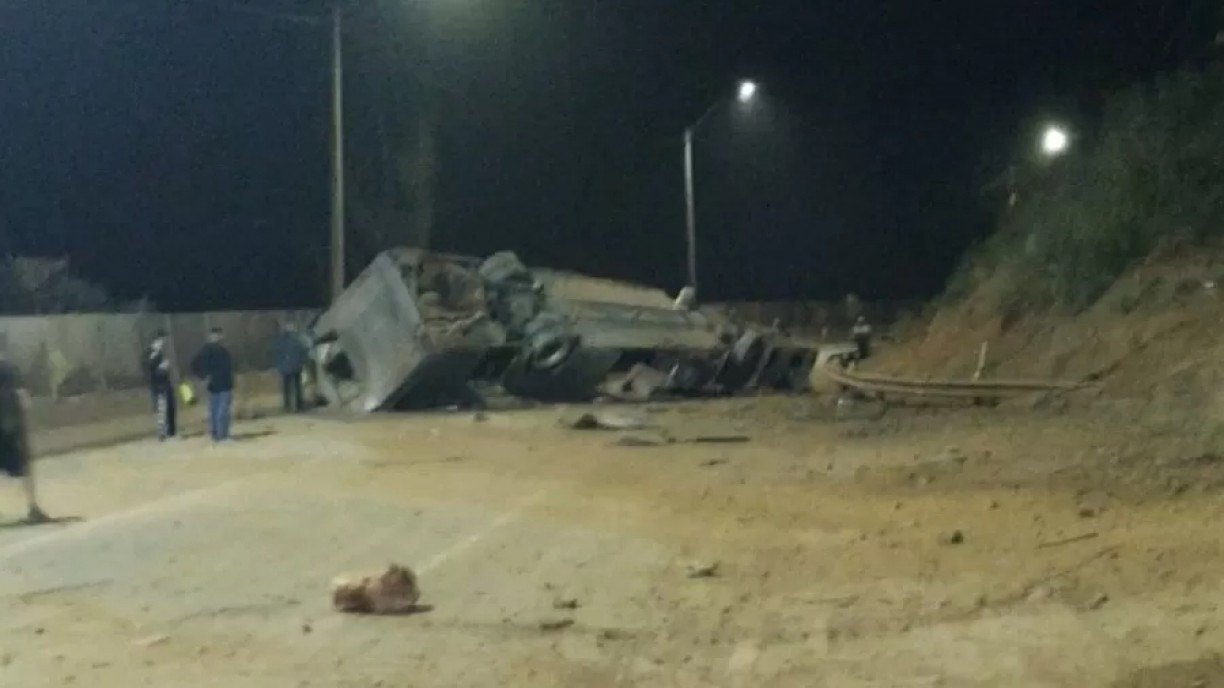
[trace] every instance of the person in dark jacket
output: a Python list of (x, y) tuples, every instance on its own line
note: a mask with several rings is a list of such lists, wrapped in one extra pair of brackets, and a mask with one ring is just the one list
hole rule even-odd
[(274, 346), (274, 355), (277, 370), (281, 377), (284, 410), (288, 413), (297, 413), (303, 410), (302, 374), (308, 358), (308, 351), (305, 343), (292, 322), (286, 322), (276, 340)]
[(37, 503), (35, 485), (32, 469), (26, 423), (26, 406), (28, 402), (19, 371), (0, 354), (0, 471), (20, 480), (25, 494), (28, 510), (26, 523), (44, 523), (50, 520)]
[(230, 421), (234, 380), (233, 362), (230, 352), (222, 345), (223, 335), (221, 328), (213, 328), (209, 333), (207, 342), (192, 360), (191, 369), (194, 375), (207, 383), (209, 399), (210, 432), (214, 442), (222, 442), (230, 439)]
[(851, 332), (853, 341), (856, 347), (856, 356), (857, 360), (864, 360), (871, 355), (871, 342), (873, 333), (873, 329), (864, 316), (858, 316), (852, 328)]
[(175, 437), (177, 433), (176, 422), (176, 401), (170, 367), (170, 361), (166, 351), (166, 336), (164, 332), (158, 331), (146, 351), (144, 364), (154, 408), (159, 441)]

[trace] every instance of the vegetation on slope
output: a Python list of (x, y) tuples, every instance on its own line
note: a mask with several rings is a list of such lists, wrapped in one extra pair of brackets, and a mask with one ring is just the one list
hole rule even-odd
[(1111, 95), (1094, 134), (1082, 136), (1066, 157), (1032, 169), (1032, 175), (1003, 215), (998, 232), (973, 250), (949, 285), (947, 296), (953, 301), (979, 288), (988, 278), (997, 282), (1001, 310), (1060, 307), (1078, 311), (1094, 302), (1126, 270), (1163, 243), (1173, 239), (1200, 247), (1224, 236), (1224, 66), (1214, 66), (1202, 71), (1184, 71)]

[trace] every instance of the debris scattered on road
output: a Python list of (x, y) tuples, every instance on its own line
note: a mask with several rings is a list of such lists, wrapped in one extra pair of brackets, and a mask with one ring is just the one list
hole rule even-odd
[(652, 426), (647, 419), (641, 417), (610, 412), (601, 413), (584, 413), (574, 420), (563, 422), (568, 427), (579, 430), (638, 430), (647, 428)]
[(709, 459), (701, 462), (699, 465), (703, 467), (710, 467), (719, 465), (727, 463), (729, 459), (723, 458), (716, 458), (712, 459)]
[(695, 437), (688, 441), (694, 443), (744, 443), (749, 442), (751, 438), (745, 435), (713, 435), (711, 436), (701, 436)]
[(940, 543), (946, 545), (961, 545), (964, 541), (964, 535), (962, 531), (958, 529), (951, 532), (942, 534), (939, 539)]
[(169, 641), (169, 636), (163, 634), (146, 637), (138, 640), (133, 644), (142, 647), (151, 647), (163, 644)]
[(553, 632), (562, 630), (571, 626), (575, 623), (572, 618), (565, 618), (563, 619), (553, 619), (541, 621), (539, 625), (540, 630), (546, 632)]
[(1078, 510), (1079, 517), (1084, 518), (1092, 518), (1098, 515), (1098, 510), (1091, 507), (1083, 507)]
[(628, 640), (633, 638), (633, 634), (620, 629), (609, 628), (601, 631), (599, 637), (603, 640), (615, 641), (622, 640)]
[(1098, 537), (1100, 533), (1094, 532), (1090, 532), (1079, 535), (1062, 539), (1040, 543), (1036, 546), (1040, 549), (1059, 546), (1092, 539)]
[(719, 574), (720, 562), (716, 561), (709, 564), (701, 565), (690, 565), (688, 568), (688, 577), (692, 579), (710, 578), (715, 577)]
[(313, 630), (312, 625), (308, 622), (302, 624), (301, 628), (302, 634), (310, 634)]
[(554, 601), (553, 606), (554, 609), (563, 610), (572, 610), (576, 609), (580, 606), (579, 601), (575, 598), (566, 598), (564, 599), (558, 599)]
[(1052, 591), (1048, 586), (1042, 585), (1038, 585), (1031, 589), (1026, 596), (1026, 601), (1030, 603), (1039, 603), (1048, 600), (1052, 595)]
[(572, 419), (563, 419), (559, 422), (564, 427), (577, 430), (601, 430), (624, 431), (647, 430), (649, 434), (630, 434), (619, 437), (611, 444), (615, 446), (640, 447), (652, 447), (676, 443), (697, 444), (715, 444), (746, 443), (752, 441), (749, 436), (742, 434), (733, 434), (701, 435), (684, 438), (674, 438), (644, 416), (612, 412), (589, 412)]
[(939, 464), (950, 464), (956, 466), (962, 466), (968, 462), (968, 456), (957, 447), (948, 447), (932, 459), (930, 463)]
[(615, 446), (632, 447), (653, 447), (662, 446), (669, 443), (667, 440), (661, 437), (655, 437), (639, 435), (626, 435), (619, 438), (613, 443)]
[(1104, 593), (1099, 593), (1090, 600), (1086, 606), (1087, 610), (1097, 610), (1104, 606), (1109, 600), (1109, 596)]
[(343, 612), (369, 614), (405, 614), (421, 610), (417, 605), (420, 595), (416, 577), (412, 570), (392, 563), (383, 574), (368, 576), (348, 576), (336, 578), (333, 582), (333, 603), (336, 609)]

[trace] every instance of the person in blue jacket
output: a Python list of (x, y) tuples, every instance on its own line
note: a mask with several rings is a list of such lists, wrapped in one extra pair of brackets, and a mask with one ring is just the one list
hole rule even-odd
[(275, 341), (274, 348), (274, 356), (276, 368), (281, 377), (283, 405), (286, 413), (300, 413), (304, 408), (302, 381), (302, 373), (307, 362), (309, 354), (305, 343), (292, 322), (286, 322)]
[(192, 373), (198, 378), (206, 382), (209, 399), (210, 432), (214, 442), (223, 442), (230, 439), (230, 423), (234, 381), (233, 358), (223, 344), (223, 331), (219, 328), (213, 328), (210, 332), (206, 343), (192, 360), (191, 367)]

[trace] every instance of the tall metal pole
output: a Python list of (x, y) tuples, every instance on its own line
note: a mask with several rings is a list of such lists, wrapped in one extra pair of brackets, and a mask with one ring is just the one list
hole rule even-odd
[(343, 102), (342, 21), (340, 4), (337, 0), (332, 7), (332, 168), (331, 251), (331, 298), (333, 302), (338, 299), (345, 286), (345, 208)]
[(687, 128), (684, 133), (684, 160), (685, 182), (686, 212), (687, 262), (688, 272), (688, 284), (696, 293), (697, 285), (696, 226), (693, 169), (693, 128)]

